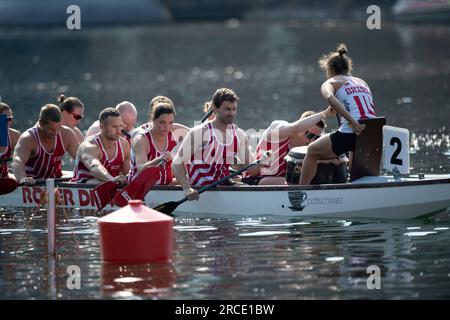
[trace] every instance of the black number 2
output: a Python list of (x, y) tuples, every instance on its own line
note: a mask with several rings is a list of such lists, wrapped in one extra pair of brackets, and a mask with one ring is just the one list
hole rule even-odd
[(400, 165), (404, 164), (402, 160), (397, 158), (401, 151), (402, 145), (401, 140), (397, 137), (393, 137), (392, 139), (391, 137), (390, 144), (392, 146), (394, 146), (394, 144), (397, 144), (397, 147), (393, 154), (391, 158), (391, 164)]

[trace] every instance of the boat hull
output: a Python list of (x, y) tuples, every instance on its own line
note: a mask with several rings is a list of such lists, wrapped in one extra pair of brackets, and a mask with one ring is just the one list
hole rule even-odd
[[(450, 205), (450, 175), (431, 175), (422, 180), (409, 178), (400, 180), (395, 180), (388, 177), (366, 177), (349, 184), (322, 185), (316, 186), (254, 186), (218, 187), (201, 195), (199, 201), (185, 202), (177, 208), (176, 214), (211, 215), (236, 215), (247, 216), (280, 215), (296, 217), (317, 216), (343, 218), (357, 217), (383, 219), (408, 219), (437, 213), (446, 210)], [(82, 185), (76, 185), (65, 183), (58, 188), (60, 206), (92, 210), (96, 209), (91, 193), (92, 186)], [(40, 187), (19, 187), (12, 193), (0, 196), (0, 202), (1, 206), (18, 207), (35, 207), (42, 203), (44, 188)], [(148, 193), (145, 199), (147, 206), (154, 207), (165, 202), (177, 200), (185, 197), (180, 187), (165, 186), (155, 188)], [(109, 206), (104, 210), (111, 210), (116, 209)]]

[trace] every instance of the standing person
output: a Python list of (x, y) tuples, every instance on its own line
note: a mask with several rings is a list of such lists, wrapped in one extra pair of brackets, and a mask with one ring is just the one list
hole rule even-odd
[(180, 130), (174, 131), (174, 121), (176, 113), (173, 105), (166, 102), (159, 102), (153, 105), (151, 116), (152, 126), (146, 129), (142, 129), (133, 137), (132, 146), (132, 165), (129, 177), (130, 181), (139, 173), (147, 167), (160, 165), (163, 160), (164, 162), (159, 174), (159, 179), (155, 185), (166, 185), (175, 183), (171, 167), (172, 159), (172, 152), (177, 145), (179, 140), (184, 136), (178, 136)]
[(265, 165), (258, 165), (248, 170), (242, 182), (252, 185), (279, 185), (286, 184), (286, 163), (285, 158), (293, 147), (306, 146), (320, 137), (323, 133), (325, 125), (325, 118), (336, 115), (330, 107), (319, 113), (311, 111), (307, 111), (302, 114), (299, 120), (291, 123), (281, 120), (274, 120), (271, 124), (263, 133), (256, 149), (256, 158), (259, 159), (267, 151), (272, 150), (272, 155), (269, 162)]
[[(127, 140), (131, 147), (131, 138), (134, 127), (137, 121), (137, 110), (133, 103), (126, 101), (124, 101), (118, 104), (117, 104), (115, 108), (120, 114), (122, 122), (122, 127), (123, 125), (121, 136)], [(87, 137), (91, 136), (100, 132), (100, 121), (96, 120), (87, 131), (86, 136)]]
[(236, 156), (240, 161), (239, 165), (248, 164), (253, 160), (250, 153), (248, 139), (244, 131), (238, 127), (233, 123), (235, 119), (237, 111), (238, 96), (230, 89), (224, 88), (217, 90), (213, 95), (211, 103), (215, 116), (214, 120), (197, 126), (191, 129), (183, 141), (172, 163), (172, 169), (177, 180), (180, 184), (189, 200), (193, 200), (198, 199), (199, 195), (197, 190), (193, 189), (194, 186), (205, 186), (213, 183), (229, 175), (229, 166), (236, 163)]
[[(12, 110), (8, 104), (0, 102), (0, 114), (5, 114), (7, 117), (8, 136), (7, 141), (7, 147), (0, 147), (0, 159), (5, 160), (11, 158), (18, 140), (20, 136), (20, 132), (12, 128), (11, 127), (13, 123), (13, 119), (14, 119)], [(7, 162), (2, 162), (0, 165), (0, 177), (6, 177), (15, 178), (13, 174), (8, 174), (8, 166)]]
[(322, 57), (319, 61), (319, 65), (326, 72), (327, 80), (321, 85), (321, 92), (323, 97), (336, 112), (341, 115), (341, 124), (338, 130), (330, 134), (323, 136), (311, 144), (308, 149), (303, 165), (300, 180), (300, 185), (309, 185), (316, 173), (318, 160), (334, 158), (344, 153), (354, 150), (356, 138), (366, 126), (358, 123), (358, 119), (374, 118), (375, 114), (372, 94), (370, 88), (364, 80), (351, 75), (352, 67), (352, 60), (347, 54), (347, 48), (344, 44), (340, 44), (337, 49), (337, 52), (332, 52)]
[(85, 141), (79, 147), (76, 159), (73, 181), (97, 184), (110, 180), (118, 183), (122, 185), (126, 184), (127, 180), (125, 176), (129, 171), (130, 167), (130, 146), (126, 139), (121, 136), (123, 127), (120, 112), (115, 108), (110, 107), (101, 111), (99, 117), (100, 132), (92, 136), (87, 137)]
[(66, 126), (70, 128), (75, 132), (77, 139), (78, 143), (80, 143), (84, 140), (84, 136), (81, 130), (77, 126), (81, 120), (84, 116), (84, 105), (78, 98), (74, 97), (65, 97), (62, 93), (59, 98), (59, 106), (62, 113), (62, 119), (61, 124)]
[(73, 130), (65, 126), (61, 126), (62, 114), (58, 106), (51, 104), (47, 104), (41, 108), (38, 124), (21, 134), (14, 151), (12, 166), (17, 181), (26, 185), (34, 185), (37, 178), (58, 178), (62, 176), (62, 168), (61, 159), (67, 151), (75, 159), (79, 145), (77, 139)]

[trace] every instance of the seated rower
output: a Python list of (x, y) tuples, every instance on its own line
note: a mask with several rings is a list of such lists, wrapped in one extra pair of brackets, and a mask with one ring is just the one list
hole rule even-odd
[(27, 185), (34, 185), (37, 178), (58, 178), (62, 176), (62, 170), (61, 159), (67, 151), (75, 159), (79, 144), (77, 138), (73, 130), (61, 124), (62, 115), (60, 110), (56, 105), (48, 104), (41, 108), (38, 124), (27, 130), (19, 138), (14, 153), (12, 165), (17, 182)]
[(329, 106), (327, 109), (319, 113), (311, 111), (304, 112), (298, 120), (292, 123), (285, 121), (277, 120), (272, 122), (270, 126), (264, 131), (257, 146), (256, 153), (256, 158), (261, 158), (266, 151), (271, 150), (272, 154), (269, 164), (261, 164), (248, 170), (242, 181), (251, 185), (279, 185), (286, 184), (285, 173), (286, 175), (286, 165), (285, 158), (288, 154), (290, 149), (300, 146), (305, 146), (319, 138), (323, 132), (325, 125), (324, 120), (328, 117), (336, 115)]
[(72, 181), (96, 184), (110, 180), (116, 182), (121, 185), (125, 185), (127, 180), (125, 176), (129, 171), (130, 167), (130, 146), (126, 139), (121, 136), (123, 127), (122, 124), (121, 115), (117, 109), (113, 108), (106, 108), (100, 112), (99, 118), (100, 132), (87, 138), (80, 146), (78, 150), (74, 172), (74, 176)]
[(153, 105), (151, 116), (152, 126), (138, 131), (134, 136), (132, 142), (132, 154), (131, 169), (129, 177), (130, 182), (139, 173), (144, 169), (151, 166), (157, 166), (163, 161), (165, 162), (159, 174), (159, 179), (155, 185), (164, 185), (175, 184), (171, 167), (172, 159), (172, 152), (178, 144), (178, 141), (184, 137), (180, 135), (180, 130), (174, 131), (174, 120), (176, 113), (173, 105), (166, 102), (159, 102)]
[(236, 94), (230, 89), (223, 88), (216, 91), (213, 96), (211, 103), (215, 116), (213, 121), (201, 124), (191, 129), (183, 141), (172, 163), (172, 170), (177, 180), (181, 185), (185, 194), (189, 200), (193, 200), (198, 199), (199, 195), (197, 190), (191, 187), (205, 186), (213, 183), (229, 175), (229, 166), (236, 163), (236, 157), (242, 161), (239, 165), (244, 165), (249, 163), (253, 160), (250, 153), (248, 139), (244, 131), (233, 124), (236, 116), (238, 98)]
[(81, 120), (84, 116), (84, 105), (78, 98), (74, 97), (65, 97), (62, 93), (59, 98), (60, 105), (59, 106), (62, 113), (62, 120), (61, 124), (70, 127), (75, 133), (77, 137), (78, 143), (83, 142), (84, 136), (81, 130), (77, 126)]
[[(7, 146), (0, 147), (0, 160), (6, 160), (12, 157), (13, 152), (18, 140), (20, 136), (20, 132), (12, 128), (11, 127), (13, 123), (13, 114), (12, 110), (8, 104), (0, 102), (0, 114), (5, 114), (7, 117), (8, 136), (7, 141)], [(15, 179), (14, 175), (8, 172), (8, 165), (6, 161), (0, 164), (0, 177), (9, 177)]]
[[(127, 101), (122, 101), (124, 102), (119, 103), (115, 108), (120, 114), (123, 126), (121, 136), (127, 140), (131, 147), (131, 136), (135, 125), (137, 121), (137, 110), (135, 106), (131, 103)], [(96, 120), (87, 131), (86, 136), (87, 137), (91, 136), (100, 132), (100, 124), (98, 120)]]

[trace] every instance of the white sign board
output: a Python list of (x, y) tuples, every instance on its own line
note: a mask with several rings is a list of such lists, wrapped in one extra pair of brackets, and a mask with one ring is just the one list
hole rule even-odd
[(401, 174), (410, 174), (409, 145), (409, 130), (402, 128), (394, 127), (385, 125), (383, 128), (383, 149), (384, 153), (383, 166), (385, 170), (392, 172), (396, 166), (397, 170), (398, 169)]

